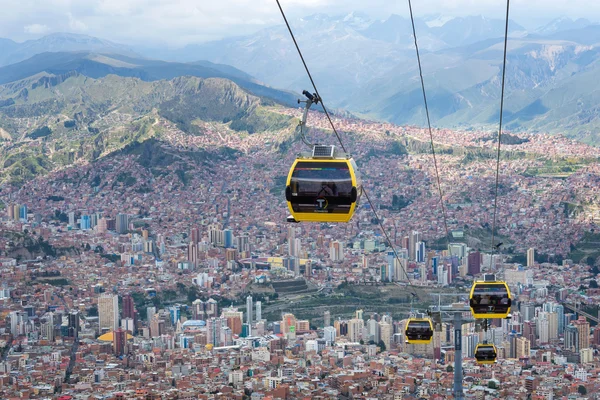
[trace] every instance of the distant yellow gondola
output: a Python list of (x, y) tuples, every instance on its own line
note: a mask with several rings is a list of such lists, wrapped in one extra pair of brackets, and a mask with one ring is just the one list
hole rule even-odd
[(492, 275), (486, 277), (484, 281), (477, 281), (473, 283), (470, 294), (470, 305), (473, 316), (478, 319), (490, 319), (499, 318), (503, 319), (508, 317), (510, 311), (511, 301), (511, 295), (510, 290), (506, 282), (500, 281), (495, 281)]
[(407, 321), (405, 332), (406, 336), (406, 341), (410, 344), (427, 344), (432, 341), (433, 333), (433, 325), (430, 319), (424, 318), (412, 318)]
[(475, 358), (478, 364), (494, 364), (497, 359), (497, 353), (495, 345), (491, 344), (487, 344), (477, 344), (475, 352)]
[(355, 212), (362, 190), (362, 184), (355, 161), (348, 155), (338, 152), (334, 146), (315, 145), (312, 153), (299, 156), (292, 165), (287, 178), (285, 194), (289, 210), (291, 214), (287, 221), (294, 222), (349, 222)]

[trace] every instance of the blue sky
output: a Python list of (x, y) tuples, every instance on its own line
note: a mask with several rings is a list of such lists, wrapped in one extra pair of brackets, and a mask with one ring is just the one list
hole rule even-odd
[[(0, 0), (0, 37), (6, 37), (19, 41), (36, 38), (52, 32), (67, 32), (88, 34), (127, 44), (146, 45), (166, 44), (177, 46), (251, 33), (264, 27), (282, 23), (275, 0), (39, 0)], [(594, 21), (600, 20), (600, 1), (580, 0), (511, 0), (511, 18), (531, 29), (554, 18), (565, 16), (573, 18), (585, 17)], [(381, 19), (393, 14), (408, 15), (407, 1), (372, 0), (280, 0), (288, 16), (294, 18), (319, 12), (337, 14), (359, 11), (367, 12), (372, 18)], [(417, 15), (436, 13), (450, 16), (481, 15), (488, 17), (503, 18), (505, 6), (504, 0), (413, 0), (413, 9)]]

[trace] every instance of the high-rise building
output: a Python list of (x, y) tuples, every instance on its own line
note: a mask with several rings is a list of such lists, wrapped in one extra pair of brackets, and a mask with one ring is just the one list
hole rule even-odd
[(460, 259), (464, 258), (466, 255), (466, 245), (462, 243), (450, 243), (448, 246), (448, 252), (450, 256), (456, 256)]
[(404, 259), (394, 259), (394, 280), (401, 282), (405, 282), (409, 280), (407, 273), (408, 265), (408, 260)]
[(386, 270), (387, 274), (387, 278), (386, 276), (387, 281), (391, 282), (395, 280), (395, 269), (396, 261), (395, 254), (393, 250), (388, 250), (387, 255), (387, 266)]
[(207, 325), (207, 343), (216, 346), (220, 346), (223, 341), (222, 336), (223, 338), (223, 329), (226, 325), (226, 321), (221, 318), (211, 318), (206, 321)]
[(104, 293), (99, 297), (98, 302), (99, 326), (101, 333), (103, 329), (113, 331), (118, 329), (119, 320), (118, 295), (113, 295), (106, 293)]
[(363, 319), (353, 318), (348, 323), (348, 340), (351, 342), (359, 342), (361, 338), (363, 329), (364, 327), (364, 321)]
[(231, 307), (232, 308), (227, 308), (223, 310), (222, 314), (222, 318), (226, 319), (227, 325), (231, 330), (233, 334), (239, 335), (242, 333), (243, 319), (243, 312), (238, 311), (238, 309)]
[(366, 326), (368, 337), (366, 341), (374, 341), (372, 342), (378, 343), (380, 339), (380, 329), (379, 322), (372, 318), (367, 321)]
[(426, 249), (425, 244), (422, 240), (416, 243), (415, 256), (415, 258), (417, 262), (421, 263), (425, 261), (425, 257)]
[(52, 312), (48, 312), (40, 319), (41, 325), (41, 337), (49, 341), (55, 341), (54, 320), (54, 315)]
[(153, 317), (156, 313), (156, 307), (147, 307), (146, 309), (146, 313), (147, 319), (149, 322), (152, 321)]
[(200, 233), (200, 229), (196, 227), (190, 229), (190, 238), (192, 243), (199, 243), (201, 239)]
[(114, 353), (116, 356), (120, 356), (124, 354), (125, 353), (125, 349), (127, 338), (127, 331), (123, 329), (119, 328), (113, 332), (113, 349)]
[(228, 228), (223, 231), (224, 239), (224, 247), (227, 248), (233, 248), (234, 246), (234, 242), (233, 231), (230, 229)]
[(590, 325), (584, 317), (580, 316), (577, 320), (573, 322), (578, 331), (579, 347), (581, 349), (586, 348), (590, 348)]
[(338, 241), (332, 241), (330, 244), (330, 257), (331, 261), (336, 262), (345, 260), (344, 259), (344, 246), (342, 242)]
[(127, 331), (131, 334), (134, 334), (135, 332), (135, 327), (134, 320), (131, 318), (122, 318), (121, 321), (121, 327), (122, 329)]
[(412, 232), (409, 238), (409, 248), (408, 246), (410, 260), (415, 260), (416, 258), (416, 245), (420, 240), (421, 242), (421, 236), (420, 232), (416, 231), (412, 231)]
[(379, 322), (380, 339), (383, 343), (388, 351), (391, 347), (392, 340), (393, 334), (393, 328), (392, 324), (383, 321), (383, 320)]
[(527, 267), (533, 267), (535, 263), (535, 249), (533, 248), (529, 248), (527, 251)]
[(522, 303), (520, 307), (520, 310), (523, 316), (523, 321), (533, 321), (535, 317), (535, 304), (531, 303)]
[(106, 233), (107, 229), (108, 231), (107, 219), (103, 217), (98, 220), (98, 225), (97, 223), (96, 229), (98, 233)]
[(557, 313), (553, 312), (551, 312), (547, 314), (548, 322), (549, 340), (559, 339), (558, 338), (558, 324), (559, 322)]
[(245, 235), (238, 236), (236, 240), (237, 242), (237, 248), (239, 253), (246, 252), (250, 252), (249, 237), (247, 234), (243, 234)]
[(249, 326), (251, 326), (253, 322), (253, 300), (251, 295), (248, 295), (246, 299), (246, 307), (247, 321), (246, 321)]
[(91, 228), (91, 220), (89, 215), (82, 215), (80, 219), (80, 229), (83, 230), (90, 230)]
[(324, 327), (328, 327), (331, 326), (331, 315), (329, 310), (325, 310), (327, 311), (324, 311)]
[(478, 275), (481, 271), (481, 253), (478, 251), (474, 252), (469, 253), (468, 258), (468, 267), (467, 272), (468, 274), (473, 276)]
[(77, 311), (71, 311), (68, 315), (68, 336), (74, 338), (78, 337), (78, 333), (80, 330), (80, 319), (79, 312)]
[(198, 244), (191, 241), (188, 245), (187, 255), (187, 259), (190, 263), (192, 265), (195, 267), (199, 266), (198, 265), (199, 258), (198, 257)]
[(129, 217), (127, 214), (123, 214), (119, 213), (116, 218), (116, 232), (120, 234), (124, 234), (128, 231), (128, 227)]
[(336, 330), (334, 327), (330, 326), (326, 326), (324, 329), (324, 338), (328, 344), (332, 344), (335, 342), (336, 336)]
[(284, 335), (290, 333), (295, 333), (296, 329), (296, 322), (297, 322), (296, 318), (294, 314), (288, 313), (283, 315), (281, 325), (281, 331)]
[(123, 296), (122, 301), (122, 318), (130, 318), (134, 319), (135, 315), (135, 308), (134, 301), (131, 295), (127, 294)]
[(256, 321), (258, 321), (262, 320), (262, 305), (261, 301), (257, 301), (255, 305), (255, 309), (256, 313), (255, 316)]
[(524, 337), (518, 337), (516, 340), (516, 357), (519, 358), (526, 358), (530, 357), (530, 343), (528, 339)]
[(570, 324), (565, 328), (564, 341), (564, 346), (565, 350), (568, 350), (574, 352), (579, 352), (580, 347), (579, 342), (579, 333), (577, 328), (574, 324)]
[(564, 333), (565, 323), (565, 319), (564, 314), (565, 316), (564, 310), (564, 306), (561, 304), (554, 304), (552, 310), (552, 311), (556, 313), (558, 317), (558, 334), (561, 335)]
[(169, 312), (171, 323), (173, 326), (177, 325), (177, 322), (180, 321), (181, 317), (181, 310), (179, 306), (172, 306), (170, 307), (169, 308)]

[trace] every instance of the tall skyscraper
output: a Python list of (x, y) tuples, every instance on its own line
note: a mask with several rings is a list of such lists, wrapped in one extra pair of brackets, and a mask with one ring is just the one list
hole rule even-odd
[(425, 261), (425, 256), (426, 250), (425, 243), (421, 241), (420, 241), (416, 243), (416, 250), (415, 248), (416, 255), (415, 257), (416, 261), (421, 263)]
[(41, 337), (49, 341), (55, 341), (54, 324), (54, 315), (52, 312), (48, 312), (40, 319), (41, 325)]
[(230, 307), (232, 308), (227, 308), (223, 310), (222, 314), (222, 318), (224, 318), (227, 322), (227, 327), (231, 328), (232, 333), (238, 335), (242, 333), (243, 319), (243, 313), (236, 308)]
[(573, 325), (577, 328), (578, 332), (578, 337), (579, 341), (580, 349), (586, 348), (590, 348), (590, 325), (584, 317), (580, 316), (576, 321), (573, 321)]
[(250, 251), (249, 238), (250, 237), (246, 234), (239, 236), (236, 238), (237, 244), (237, 248), (239, 253)]
[(68, 336), (70, 337), (74, 337), (74, 338), (78, 337), (78, 333), (80, 330), (80, 321), (79, 312), (77, 311), (71, 311), (68, 315)]
[(253, 322), (253, 300), (251, 295), (248, 295), (246, 299), (247, 325), (251, 326)]
[(198, 244), (191, 241), (188, 245), (188, 249), (187, 254), (188, 252), (188, 256), (187, 258), (189, 263), (195, 267), (197, 267), (198, 261)]
[(261, 301), (257, 301), (255, 306), (256, 308), (256, 313), (255, 317), (256, 321), (258, 321), (262, 320), (262, 305)]
[(574, 352), (579, 352), (580, 347), (579, 342), (579, 334), (578, 330), (576, 326), (571, 324), (565, 328), (564, 341), (564, 345), (565, 349)]
[(207, 343), (216, 346), (220, 346), (222, 342), (223, 330), (224, 326), (226, 326), (222, 318), (211, 318), (205, 322), (207, 322)]
[(99, 323), (99, 327), (101, 331), (105, 329), (112, 331), (118, 329), (119, 321), (118, 296), (105, 293), (99, 297), (98, 302)]
[(335, 262), (344, 260), (344, 246), (342, 242), (338, 241), (332, 241), (330, 245), (330, 257), (331, 261)]
[(324, 311), (324, 327), (328, 327), (331, 326), (331, 315), (329, 310), (325, 310), (327, 311)]
[(474, 276), (480, 273), (481, 269), (481, 253), (478, 251), (474, 252), (469, 253), (468, 258), (468, 266), (467, 273), (472, 276)]
[(412, 232), (409, 238), (409, 256), (410, 260), (415, 260), (416, 258), (416, 244), (421, 240), (421, 236), (420, 232), (416, 231), (412, 231)]
[(125, 353), (125, 349), (127, 338), (127, 331), (123, 329), (119, 328), (113, 332), (113, 349), (114, 353), (116, 356), (120, 356), (124, 354)]
[(527, 338), (523, 337), (518, 337), (516, 340), (516, 357), (519, 358), (529, 358), (530, 356), (530, 342)]
[(561, 335), (564, 333), (565, 323), (564, 308), (565, 307), (561, 304), (554, 303), (553, 306), (552, 311), (556, 313), (558, 317), (558, 334)]
[(522, 303), (520, 307), (521, 312), (523, 316), (523, 320), (526, 321), (533, 321), (535, 317), (535, 304), (531, 303)]
[(134, 301), (130, 294), (127, 294), (123, 296), (122, 301), (122, 318), (130, 318), (134, 319), (135, 315), (135, 310)]
[(362, 335), (362, 333), (364, 326), (364, 321), (363, 319), (353, 318), (355, 319), (351, 319), (348, 323), (348, 340), (351, 342), (359, 342)]
[(233, 244), (234, 241), (233, 232), (231, 229), (228, 228), (223, 231), (224, 239), (224, 247), (227, 248), (232, 248), (234, 247)]
[(393, 334), (393, 327), (391, 323), (385, 322), (383, 320), (379, 322), (379, 326), (380, 338), (381, 340), (384, 344), (387, 350), (391, 349), (391, 345)]
[(389, 282), (391, 282), (395, 280), (396, 271), (395, 270), (396, 261), (395, 254), (392, 249), (387, 252), (387, 267), (386, 271), (387, 273), (387, 277), (386, 277)]
[(148, 322), (152, 321), (153, 317), (156, 313), (156, 307), (147, 307), (146, 310), (147, 318)]
[(116, 232), (122, 234), (126, 233), (128, 231), (128, 227), (129, 217), (127, 214), (123, 214), (119, 213), (116, 218)]
[(190, 238), (192, 243), (196, 243), (200, 242), (201, 239), (200, 232), (199, 228), (195, 227), (190, 230)]
[(535, 249), (533, 248), (529, 248), (527, 252), (527, 267), (533, 267), (535, 262)]
[(324, 329), (324, 338), (328, 344), (332, 344), (335, 342), (336, 336), (336, 330), (334, 327), (330, 326), (326, 326)]

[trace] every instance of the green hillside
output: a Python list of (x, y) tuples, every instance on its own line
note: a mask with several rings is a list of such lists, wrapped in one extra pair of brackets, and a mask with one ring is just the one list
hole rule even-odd
[(129, 78), (112, 75), (96, 79), (72, 72), (61, 75), (39, 74), (30, 78), (0, 86), (0, 127), (0, 180), (22, 181), (75, 163), (90, 162), (119, 150), (132, 143), (141, 142), (153, 137), (160, 138), (177, 128), (187, 134), (194, 136), (212, 135), (204, 124), (208, 122), (231, 134), (253, 134), (274, 129), (283, 129), (294, 124), (292, 118), (272, 111), (273, 101), (252, 95), (231, 81), (220, 78), (179, 77), (169, 80), (145, 81), (138, 78)]

